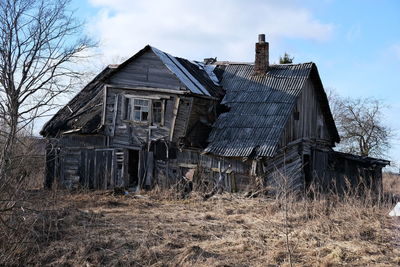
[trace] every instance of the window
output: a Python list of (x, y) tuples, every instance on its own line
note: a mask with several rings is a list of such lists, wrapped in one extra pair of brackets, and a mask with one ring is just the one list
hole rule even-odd
[(163, 105), (162, 101), (160, 101), (154, 100), (152, 103), (152, 121), (153, 123), (162, 125), (163, 123)]
[(132, 121), (141, 122), (150, 122), (154, 124), (163, 125), (164, 119), (164, 100), (156, 100), (133, 98), (127, 97), (124, 99), (123, 114), (123, 119)]
[(139, 99), (133, 99), (134, 103), (133, 107), (134, 107), (133, 113), (134, 117), (134, 121), (137, 121), (144, 122), (148, 121), (149, 107), (149, 100)]

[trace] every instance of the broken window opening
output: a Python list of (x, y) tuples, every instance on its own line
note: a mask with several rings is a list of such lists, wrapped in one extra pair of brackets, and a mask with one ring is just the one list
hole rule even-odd
[(123, 116), (122, 116), (124, 120), (139, 122), (149, 122), (152, 124), (163, 126), (164, 120), (165, 100), (157, 100), (145, 99), (129, 97), (125, 96), (123, 110)]
[(163, 102), (158, 100), (153, 100), (152, 103), (152, 121), (154, 124), (158, 124), (162, 126), (163, 124)]
[(146, 122), (148, 121), (149, 109), (149, 100), (141, 99), (133, 99), (134, 102), (133, 107), (134, 108), (133, 113), (134, 117), (134, 121), (142, 122)]

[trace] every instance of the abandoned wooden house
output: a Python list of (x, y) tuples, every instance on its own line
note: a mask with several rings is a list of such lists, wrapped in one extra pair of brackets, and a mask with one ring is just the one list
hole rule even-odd
[(110, 65), (99, 74), (85, 87), (43, 127), (41, 134), (48, 139), (46, 177), (45, 183), (48, 188), (54, 183), (69, 188), (80, 186), (97, 189), (106, 189), (116, 187), (131, 187), (148, 188), (157, 184), (163, 188), (171, 185), (191, 171), (211, 180), (221, 178), (226, 191), (236, 191), (251, 186), (257, 177), (267, 184), (273, 182), (281, 174), (289, 175), (292, 186), (304, 189), (314, 181), (327, 188), (334, 182), (337, 188), (343, 187), (347, 178), (356, 186), (361, 178), (378, 191), (381, 187), (382, 168), (390, 162), (336, 152), (332, 149), (340, 140), (316, 65), (312, 63), (296, 64), (269, 64), (269, 44), (265, 40), (265, 35), (261, 34), (255, 49), (255, 63), (221, 62), (211, 58), (198, 62), (175, 57), (149, 45), (120, 65)]

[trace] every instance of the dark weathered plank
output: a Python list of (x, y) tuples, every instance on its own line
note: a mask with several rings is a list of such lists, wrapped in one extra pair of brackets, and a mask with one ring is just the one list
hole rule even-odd
[(116, 73), (109, 79), (111, 84), (116, 84), (138, 86), (138, 85), (160, 87), (177, 89), (177, 90), (181, 88), (181, 83), (152, 51), (147, 51), (137, 59), (126, 66), (118, 72)]

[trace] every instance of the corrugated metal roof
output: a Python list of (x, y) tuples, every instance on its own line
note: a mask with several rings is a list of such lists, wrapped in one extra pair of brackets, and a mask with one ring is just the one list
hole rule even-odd
[(229, 111), (220, 115), (214, 125), (208, 140), (210, 142), (205, 152), (211, 153), (222, 156), (235, 157), (269, 157), (274, 155), (284, 128), (304, 85), (310, 74), (313, 63), (298, 64), (272, 65), (266, 75), (254, 75), (254, 65), (248, 64), (234, 64), (223, 66), (224, 70), (222, 76), (221, 84), (227, 92), (221, 103), (229, 107)]
[(222, 98), (224, 92), (222, 88), (219, 83), (219, 81), (214, 72), (215, 66), (201, 64), (196, 62), (194, 63), (188, 60), (183, 58), (175, 57), (184, 68), (198, 81), (205, 87), (210, 95), (217, 98)]
[(158, 49), (154, 47), (151, 47), (152, 50), (161, 60), (169, 69), (173, 73), (174, 73), (181, 82), (193, 93), (201, 95), (211, 96), (207, 89), (192, 75), (190, 71), (189, 71), (173, 56)]

